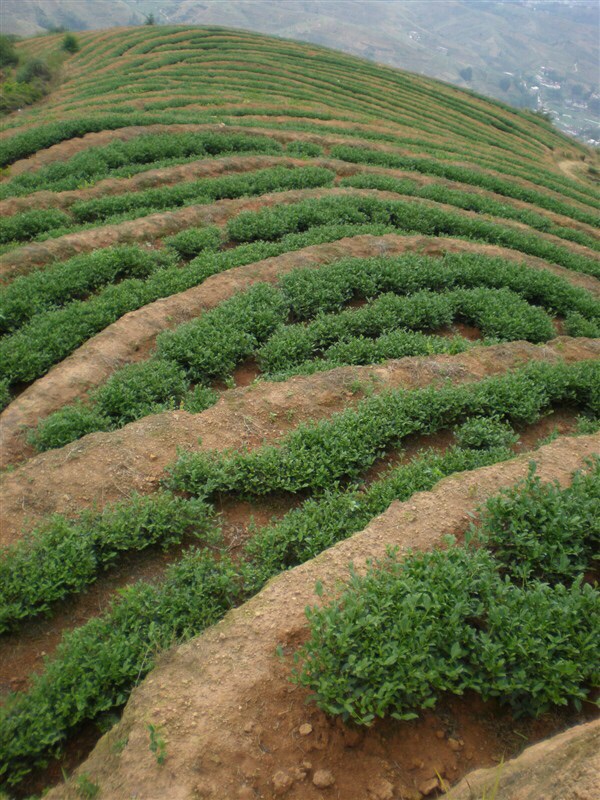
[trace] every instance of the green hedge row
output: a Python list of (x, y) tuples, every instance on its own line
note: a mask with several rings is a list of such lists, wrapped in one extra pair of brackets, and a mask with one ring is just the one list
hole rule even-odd
[[(589, 293), (548, 272), (472, 254), (448, 254), (440, 259), (413, 255), (394, 258), (346, 259), (316, 269), (300, 269), (282, 277), (279, 289), (264, 284), (254, 287), (196, 319), (158, 337), (156, 358), (118, 371), (104, 386), (90, 394), (88, 405), (67, 406), (41, 422), (29, 440), (40, 450), (58, 447), (95, 430), (108, 430), (185, 400), (188, 382), (204, 383), (229, 376), (238, 364), (258, 351), (265, 371), (284, 373), (277, 378), (349, 363), (368, 363), (386, 358), (442, 352), (459, 352), (467, 347), (465, 340), (426, 337), (397, 331), (372, 341), (351, 336), (359, 330), (373, 337), (379, 331), (399, 327), (439, 327), (452, 321), (459, 311), (456, 300), (470, 320), (483, 327), (485, 333), (503, 339), (521, 337), (539, 341), (553, 336), (553, 328), (542, 310), (526, 305), (529, 300), (558, 313), (578, 313), (586, 335), (591, 335), (600, 317), (600, 304)], [(301, 326), (282, 327), (290, 313), (297, 319), (312, 318), (320, 312), (332, 312), (354, 298), (375, 297), (386, 290), (400, 294), (416, 291), (407, 298), (385, 298), (364, 310), (323, 318), (305, 328)], [(334, 334), (327, 339), (314, 339), (329, 326)], [(443, 290), (446, 294), (418, 293), (424, 289)], [(398, 316), (412, 308), (413, 319)], [(316, 363), (317, 348), (323, 348), (322, 359)], [(344, 340), (331, 345), (340, 335), (343, 326)], [(498, 292), (506, 284), (512, 288)]]
[[(541, 192), (524, 187), (496, 175), (492, 175), (473, 168), (444, 163), (434, 160), (404, 156), (352, 146), (340, 145), (332, 147), (330, 153), (331, 157), (354, 163), (363, 163), (410, 171), (415, 171), (485, 188), (497, 194), (524, 201), (596, 227), (598, 223), (598, 216), (590, 212), (578, 208)], [(597, 205), (590, 198), (589, 205)]]
[(411, 391), (397, 390), (365, 398), (356, 406), (317, 423), (300, 425), (277, 446), (265, 446), (254, 451), (219, 454), (201, 452), (182, 454), (176, 463), (169, 468), (166, 484), (170, 489), (205, 497), (217, 492), (236, 492), (251, 496), (277, 492), (321, 491), (358, 476), (388, 450), (408, 435), (432, 433), (441, 428), (454, 425), (466, 417), (499, 414), (508, 421), (534, 422), (543, 410), (556, 403), (574, 402), (598, 415), (600, 411), (600, 363), (589, 361), (574, 365), (534, 363), (508, 374), (461, 386), (441, 385)]
[(343, 493), (328, 493), (321, 498), (307, 501), (302, 508), (291, 512), (279, 523), (259, 531), (245, 548), (243, 561), (234, 568), (226, 556), (216, 560), (205, 553), (190, 552), (168, 572), (164, 583), (156, 586), (140, 583), (126, 590), (107, 613), (65, 636), (54, 657), (47, 661), (45, 673), (35, 679), (29, 692), (13, 695), (0, 713), (0, 775), (8, 786), (18, 783), (22, 778), (60, 752), (64, 741), (77, 724), (125, 702), (131, 688), (152, 668), (157, 650), (200, 633), (207, 625), (216, 622), (231, 606), (258, 591), (271, 576), (317, 555), (322, 550), (363, 527), (373, 515), (385, 509), (393, 499), (407, 500), (414, 492), (432, 488), (441, 478), (458, 470), (472, 469), (509, 458), (511, 452), (497, 441), (510, 442), (505, 430), (498, 439), (498, 423), (491, 419), (488, 423), (488, 435), (482, 450), (452, 448), (444, 454), (427, 453), (394, 470), (362, 493), (354, 487)]
[(47, 660), (43, 674), (33, 677), (31, 688), (27, 692), (10, 696), (0, 711), (0, 781), (7, 787), (15, 785), (36, 768), (45, 767), (51, 758), (59, 754), (69, 733), (80, 723), (125, 703), (132, 688), (151, 670), (160, 651), (194, 635), (216, 622), (243, 597), (239, 571), (224, 553), (218, 558), (206, 552), (193, 550), (168, 570), (165, 580), (158, 584), (140, 582), (125, 589), (107, 612), (64, 636), (52, 659)]
[(227, 558), (222, 557), (218, 562), (205, 554), (191, 552), (169, 570), (164, 584), (156, 586), (140, 583), (128, 589), (103, 616), (66, 635), (53, 658), (47, 661), (45, 673), (36, 678), (29, 692), (13, 695), (0, 714), (0, 775), (9, 786), (17, 783), (33, 769), (45, 765), (50, 757), (59, 753), (65, 740), (76, 725), (124, 702), (130, 690), (153, 666), (155, 653), (161, 648), (197, 634), (207, 625), (217, 621), (232, 604), (253, 594), (278, 572), (307, 560), (325, 548), (364, 526), (370, 517), (386, 507), (394, 498), (405, 499), (415, 492), (430, 488), (444, 476), (460, 469), (471, 469), (509, 457), (510, 451), (502, 447), (479, 451), (455, 448), (443, 455), (429, 453), (397, 469), (371, 487), (365, 496), (354, 488), (341, 495), (330, 494), (320, 499), (308, 500), (302, 508), (291, 512), (279, 524), (260, 530), (246, 547), (242, 561), (235, 569)]
[(462, 209), (521, 222), (537, 230), (554, 235), (596, 250), (600, 250), (600, 241), (592, 236), (576, 229), (554, 224), (546, 217), (531, 210), (521, 209), (494, 199), (466, 191), (462, 191), (438, 184), (419, 186), (415, 181), (408, 179), (399, 179), (382, 175), (359, 174), (339, 181), (341, 186), (372, 189), (395, 192), (399, 194), (413, 196), (458, 207)]
[(9, 242), (21, 242), (31, 240), (39, 234), (70, 223), (70, 216), (59, 209), (41, 209), (24, 212), (13, 216), (0, 218), (0, 244), (5, 244)]
[[(400, 563), (392, 556), (372, 566), (364, 578), (352, 573), (347, 589), (331, 605), (307, 610), (312, 636), (298, 654), (302, 665), (294, 671), (296, 681), (314, 690), (317, 704), (326, 711), (365, 725), (388, 714), (399, 719), (413, 719), (421, 709), (433, 707), (442, 693), (463, 694), (468, 689), (510, 705), (516, 714), (537, 715), (572, 702), (578, 710), (600, 678), (600, 592), (582, 579), (594, 544), (587, 525), (595, 525), (596, 544), (600, 472), (597, 461), (588, 477), (576, 477), (571, 488), (545, 487), (534, 476), (490, 501), (484, 512), (479, 539), (494, 548), (452, 545), (447, 549), (424, 554), (410, 554)], [(545, 583), (546, 578), (570, 578), (568, 585)], [(578, 547), (574, 547), (565, 531), (574, 531)], [(513, 528), (509, 510), (518, 511)], [(529, 569), (519, 569), (519, 558)]]
[(297, 375), (309, 375), (343, 366), (376, 364), (392, 359), (416, 356), (426, 356), (440, 354), (457, 354), (465, 351), (475, 344), (460, 335), (448, 336), (440, 336), (405, 330), (395, 330), (375, 338), (355, 337), (347, 337), (325, 348), (320, 355), (316, 354), (308, 359), (265, 375), (269, 380), (281, 382)]
[[(278, 154), (282, 152), (283, 147), (267, 136), (225, 133), (198, 132), (192, 133), (158, 134), (144, 134), (126, 141), (115, 141), (108, 145), (83, 151), (64, 161), (57, 161), (29, 173), (23, 173), (13, 178), (0, 188), (0, 199), (46, 189), (54, 191), (62, 191), (80, 188), (82, 184), (94, 183), (106, 177), (116, 177), (135, 174), (136, 166), (145, 169), (197, 158), (225, 155), (231, 153)], [(43, 132), (34, 130), (0, 143), (0, 163), (4, 163), (9, 151), (16, 152), (19, 141), (34, 140), (39, 136), (37, 148), (49, 145), (43, 142)], [(100, 128), (98, 120), (90, 120), (90, 130), (103, 130), (110, 127), (110, 119), (104, 118)], [(76, 123), (65, 123), (65, 132), (76, 127)], [(59, 141), (71, 137), (67, 135), (55, 139)], [(136, 124), (126, 121), (125, 126)]]
[[(328, 358), (328, 349), (337, 342), (343, 346), (348, 337), (374, 338), (398, 330), (438, 330), (457, 321), (465, 322), (479, 328), (484, 335), (503, 341), (522, 339), (534, 342), (547, 341), (556, 335), (550, 318), (543, 310), (531, 306), (523, 299), (509, 290), (479, 288), (475, 289), (460, 289), (442, 293), (423, 291), (402, 298), (392, 294), (384, 294), (360, 309), (318, 316), (314, 322), (306, 325), (287, 325), (276, 330), (258, 352), (258, 359), (262, 371), (268, 373), (284, 371), (320, 356)], [(339, 356), (343, 349), (334, 352)]]
[(321, 224), (342, 223), (376, 223), (392, 226), (398, 230), (436, 236), (443, 235), (463, 237), (506, 247), (545, 259), (573, 270), (600, 277), (600, 260), (581, 255), (529, 233), (503, 227), (487, 220), (467, 217), (413, 201), (384, 201), (370, 197), (333, 197), (310, 200), (295, 204), (253, 212), (244, 212), (229, 221), (227, 227), (230, 237), (236, 242), (247, 242), (259, 240), (273, 240), (291, 232), (304, 231)]
[(0, 331), (13, 331), (40, 313), (49, 309), (62, 306), (74, 299), (85, 298), (99, 288), (126, 278), (146, 278), (160, 268), (176, 266), (170, 252), (150, 251), (133, 246), (121, 246), (98, 250), (93, 253), (77, 256), (66, 261), (48, 265), (45, 269), (17, 278), (5, 288), (0, 289)]
[(80, 592), (97, 578), (98, 574), (113, 564), (122, 552), (142, 549), (158, 544), (165, 549), (191, 535), (197, 538), (210, 538), (214, 526), (212, 509), (201, 501), (181, 499), (163, 491), (146, 497), (134, 495), (126, 501), (106, 506), (101, 513), (86, 512), (74, 522), (56, 514), (25, 538), (0, 553), (0, 634), (15, 627), (19, 621), (49, 611), (52, 603), (74, 593)]
[(146, 215), (155, 211), (172, 209), (193, 203), (208, 203), (227, 198), (235, 198), (248, 195), (260, 195), (273, 191), (291, 189), (312, 188), (332, 185), (335, 175), (333, 171), (318, 167), (291, 167), (279, 166), (253, 172), (179, 183), (173, 186), (167, 186), (84, 201), (74, 204), (70, 211), (76, 221), (81, 223), (104, 221), (113, 216), (125, 213), (136, 212), (136, 216)]
[[(377, 236), (392, 230), (380, 225), (353, 226), (349, 225), (331, 225), (306, 233), (287, 237), (275, 243), (258, 243), (215, 254), (211, 250), (201, 254), (182, 269), (178, 265), (158, 270), (147, 279), (127, 279), (118, 284), (106, 287), (86, 302), (76, 301), (59, 310), (49, 310), (38, 315), (19, 331), (0, 342), (0, 380), (6, 380), (9, 384), (30, 381), (42, 375), (52, 366), (93, 335), (125, 314), (155, 300), (191, 288), (216, 273), (314, 244), (336, 240), (344, 236), (371, 233)], [(220, 241), (219, 229), (211, 228), (214, 232), (207, 241), (207, 248)]]

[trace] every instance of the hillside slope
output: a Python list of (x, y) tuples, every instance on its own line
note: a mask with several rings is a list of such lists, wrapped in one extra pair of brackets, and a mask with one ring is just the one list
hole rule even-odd
[(100, 5), (92, 0), (5, 0), (0, 11), (0, 27), (7, 32), (33, 36), (60, 24), (72, 30), (94, 29), (123, 25), (141, 24), (150, 12), (160, 25), (219, 25), (292, 38), (334, 48), (387, 65), (421, 73), (526, 108), (551, 110), (559, 128), (583, 139), (598, 139), (597, 43), (600, 20), (598, 5), (590, 0), (559, 3), (546, 0), (519, 0), (511, 2), (476, 2), (469, 0), (376, 0), (296, 0), (282, 3), (275, 0), (203, 0), (104, 0)]
[[(374, 518), (409, 510), (420, 527), (442, 524), (427, 504), (450, 488), (451, 531), (461, 542), (473, 508), (490, 494), (471, 492), (484, 474), (508, 486), (525, 474), (528, 460), (539, 460), (541, 477), (588, 490), (554, 526), (572, 525), (584, 539), (557, 558), (570, 603), (593, 602), (591, 586), (581, 590), (596, 499), (574, 469), (596, 470), (587, 458), (597, 450), (600, 385), (600, 240), (593, 154), (534, 116), (416, 75), (382, 67), (323, 48), (220, 28), (140, 27), (78, 34), (80, 51), (65, 59), (61, 85), (42, 102), (7, 117), (0, 139), (0, 432), (2, 436), (0, 592), (0, 784), (12, 799), (38, 793), (85, 760), (103, 732), (112, 730), (70, 780), (52, 790), (55, 797), (115, 797), (142, 791), (152, 797), (211, 797), (319, 797), (332, 771), (337, 781), (352, 762), (368, 765), (343, 778), (345, 799), (423, 797), (464, 775), (591, 716), (589, 666), (594, 657), (593, 613), (573, 613), (568, 624), (581, 626), (553, 643), (589, 636), (589, 646), (569, 649), (565, 682), (546, 690), (547, 673), (534, 675), (520, 691), (500, 687), (490, 695), (476, 679), (416, 709), (417, 721), (386, 717), (364, 731), (313, 707), (305, 748), (298, 729), (307, 688), (287, 692), (291, 665), (272, 654), (273, 620), (287, 617), (270, 580), (291, 568), (289, 585), (302, 584), (282, 649), (287, 656), (309, 635), (298, 619), (328, 553), (382, 554), (367, 546)], [(262, 638), (261, 663), (279, 682), (254, 683), (249, 669), (242, 698), (233, 671), (219, 696), (191, 662), (172, 682), (168, 665), (202, 648), (202, 638), (167, 657), (161, 654), (208, 629), (216, 663), (236, 664), (226, 631), (249, 617)], [(51, 58), (63, 41), (60, 34), (21, 42), (20, 52)], [(211, 750), (222, 735), (233, 747), (226, 759)], [(210, 695), (207, 726), (195, 720)], [(132, 690), (142, 682), (121, 722), (115, 726)], [(423, 545), (434, 549), (442, 541), (435, 531)], [(394, 521), (385, 544), (401, 534)], [(539, 719), (512, 717), (522, 709)], [(243, 729), (224, 731), (228, 719)]]

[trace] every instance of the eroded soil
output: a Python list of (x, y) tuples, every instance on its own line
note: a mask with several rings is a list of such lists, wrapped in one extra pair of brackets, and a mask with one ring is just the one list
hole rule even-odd
[(600, 354), (600, 340), (560, 337), (540, 347), (521, 341), (473, 349), (458, 355), (405, 358), (372, 367), (345, 367), (309, 376), (297, 376), (285, 382), (261, 382), (225, 393), (216, 405), (197, 415), (176, 411), (150, 416), (111, 433), (93, 433), (58, 450), (42, 453), (11, 472), (3, 473), (0, 488), (0, 503), (3, 509), (3, 526), (0, 543), (5, 545), (19, 539), (24, 528), (34, 525), (42, 516), (56, 512), (74, 514), (83, 508), (126, 497), (134, 491), (147, 493), (156, 489), (165, 467), (176, 459), (178, 449), (223, 450), (229, 448), (255, 447), (264, 442), (273, 442), (303, 421), (323, 418), (358, 401), (366, 388), (374, 392), (397, 387), (416, 388), (445, 382), (464, 383), (503, 373), (532, 361), (563, 362), (570, 363), (595, 358)]
[[(476, 767), (492, 765), (520, 751), (526, 745), (578, 721), (571, 716), (545, 716), (536, 723), (517, 723), (493, 704), (482, 704), (476, 697), (446, 698), (436, 709), (411, 722), (382, 722), (363, 732), (341, 726), (307, 703), (307, 691), (289, 684), (290, 658), (307, 634), (304, 606), (330, 599), (347, 576), (350, 561), (358, 572), (364, 572), (367, 559), (384, 557), (388, 546), (424, 550), (439, 546), (446, 534), (462, 535), (472, 513), (487, 497), (528, 474), (529, 456), (522, 456), (512, 461), (446, 478), (432, 491), (417, 494), (405, 503), (396, 502), (362, 531), (305, 564), (275, 578), (257, 596), (196, 639), (169, 653), (132, 695), (120, 723), (104, 737), (78, 772), (99, 785), (104, 800), (118, 800), (135, 794), (149, 800), (236, 799), (285, 797), (291, 800), (311, 800), (327, 796), (346, 800), (420, 798), (440, 779), (451, 784)], [(572, 474), (600, 445), (597, 435), (562, 439), (541, 448), (536, 455), (540, 478), (568, 484)], [(157, 726), (166, 745), (166, 763), (158, 765), (149, 745), (148, 724)], [(51, 799), (77, 797), (73, 780), (49, 792)], [(324, 770), (331, 784), (325, 792), (315, 785)], [(322, 601), (313, 593), (317, 579), (325, 589)], [(275, 652), (282, 647), (284, 660)]]
[(546, 269), (600, 297), (600, 281), (590, 276), (573, 272), (531, 256), (524, 256), (510, 249), (455, 239), (389, 234), (384, 236), (361, 235), (313, 246), (226, 271), (210, 277), (200, 285), (150, 304), (127, 314), (89, 340), (72, 354), (27, 388), (0, 415), (0, 436), (2, 441), (0, 468), (15, 463), (34, 452), (25, 443), (24, 429), (35, 425), (54, 411), (84, 396), (86, 392), (102, 383), (118, 368), (146, 357), (159, 333), (196, 317), (257, 282), (274, 283), (283, 275), (297, 268), (317, 267), (345, 257), (393, 256), (408, 252), (416, 252), (438, 257), (449, 252), (475, 252), (522, 263), (537, 269)]

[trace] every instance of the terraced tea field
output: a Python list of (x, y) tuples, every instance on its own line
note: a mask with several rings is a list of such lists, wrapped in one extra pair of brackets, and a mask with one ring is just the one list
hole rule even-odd
[[(564, 163), (593, 166), (593, 155), (534, 116), (436, 82), (315, 47), (238, 31), (159, 27), (77, 33), (80, 50), (66, 60), (62, 82), (42, 103), (6, 117), (0, 141), (0, 383), (2, 446), (0, 590), (0, 782), (8, 798), (79, 798), (331, 798), (385, 800), (436, 797), (473, 770), (514, 757), (527, 745), (595, 718), (600, 640), (597, 559), (599, 530), (600, 274), (597, 185)], [(61, 45), (61, 34), (21, 42), (22, 51), (48, 57)]]

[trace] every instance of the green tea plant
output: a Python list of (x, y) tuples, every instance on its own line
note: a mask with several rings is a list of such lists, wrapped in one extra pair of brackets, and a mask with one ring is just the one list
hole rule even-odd
[[(171, 163), (238, 152), (275, 154), (282, 151), (281, 145), (266, 136), (247, 136), (242, 134), (202, 132), (198, 133), (162, 134), (147, 134), (128, 141), (116, 141), (109, 145), (84, 151), (65, 161), (55, 162), (32, 173), (25, 173), (14, 178), (6, 184), (0, 194), (1, 198), (46, 189), (61, 191), (78, 188), (79, 183), (84, 180), (96, 182), (106, 177), (119, 175), (119, 170), (132, 170), (136, 164), (146, 169)], [(96, 119), (90, 126), (85, 121), (65, 125), (61, 139), (69, 137), (69, 127), (72, 135), (80, 135), (87, 130), (101, 130), (111, 126), (109, 121)], [(121, 117), (115, 127), (136, 124), (134, 116), (130, 121)], [(20, 141), (34, 140), (37, 131), (31, 130), (28, 136), (23, 134)], [(8, 150), (17, 143), (16, 137), (9, 146), (6, 142), (0, 150)]]
[(85, 512), (78, 520), (72, 521), (60, 515), (55, 515), (22, 540), (4, 550), (0, 557), (0, 633), (15, 627), (21, 620), (48, 612), (52, 603), (83, 590), (98, 577), (99, 573), (114, 564), (122, 552), (142, 550), (155, 544), (167, 549), (187, 536), (211, 542), (215, 537), (212, 509), (203, 502), (182, 499), (163, 491), (147, 497), (134, 495), (126, 501), (107, 505), (101, 513)]
[(401, 563), (392, 558), (372, 565), (365, 577), (352, 573), (347, 588), (332, 604), (306, 610), (312, 636), (299, 653), (300, 664), (293, 673), (296, 681), (310, 688), (320, 709), (364, 725), (386, 715), (401, 719), (415, 718), (420, 710), (433, 707), (442, 693), (462, 694), (468, 689), (478, 691), (484, 698), (495, 697), (510, 705), (516, 714), (540, 715), (552, 707), (585, 700), (597, 675), (600, 596), (595, 588), (577, 581), (569, 588), (536, 582), (522, 588), (501, 579), (496, 562), (487, 550), (453, 546), (445, 550), (409, 555)]
[(332, 148), (330, 152), (332, 157), (355, 163), (365, 163), (407, 170), (412, 170), (486, 188), (498, 194), (522, 200), (594, 226), (598, 224), (598, 217), (539, 192), (520, 186), (498, 176), (491, 175), (475, 170), (454, 165), (447, 165), (428, 159), (408, 158), (394, 154), (341, 145)]
[(179, 257), (188, 260), (195, 258), (204, 251), (208, 251), (213, 252), (219, 250), (222, 243), (222, 234), (219, 229), (212, 227), (198, 228), (187, 229), (173, 236), (164, 239), (164, 244), (176, 251)]
[(261, 495), (275, 491), (298, 492), (307, 489), (320, 491), (357, 476), (406, 436), (418, 433), (431, 433), (474, 417), (494, 415), (505, 421), (530, 423), (554, 403), (574, 401), (597, 414), (600, 382), (600, 367), (592, 361), (576, 365), (534, 363), (508, 374), (460, 386), (433, 386), (412, 391), (398, 390), (365, 398), (356, 406), (317, 423), (300, 425), (277, 446), (269, 445), (248, 453), (236, 452), (223, 454), (185, 453), (168, 470), (166, 485), (174, 491), (186, 491), (203, 498), (217, 491)]
[(167, 210), (194, 203), (210, 203), (221, 199), (264, 194), (272, 191), (329, 186), (333, 183), (334, 173), (330, 170), (311, 166), (294, 168), (280, 166), (239, 175), (234, 175), (188, 182), (184, 182), (169, 186), (79, 202), (74, 204), (70, 210), (75, 221), (82, 223), (111, 220), (125, 213), (129, 219), (161, 210)]
[(239, 600), (241, 593), (239, 572), (224, 553), (219, 559), (203, 551), (192, 550), (178, 563), (169, 568), (165, 581), (157, 585), (140, 582), (125, 589), (106, 613), (66, 635), (42, 674), (34, 677), (29, 692), (11, 695), (0, 711), (0, 779), (4, 785), (13, 786), (34, 769), (45, 766), (51, 757), (59, 753), (69, 732), (83, 720), (94, 718), (98, 713), (123, 705), (132, 687), (153, 668), (157, 652), (195, 634), (217, 621)]
[(533, 469), (526, 480), (490, 499), (480, 518), (481, 533), (475, 532), (486, 546), (492, 549), (503, 570), (513, 581), (524, 582), (537, 578), (553, 583), (569, 583), (585, 572), (593, 560), (597, 560), (600, 546), (600, 462), (597, 458), (591, 471), (576, 474), (571, 485), (563, 490), (558, 483), (542, 482)]
[(0, 244), (15, 241), (27, 241), (39, 234), (57, 227), (70, 224), (70, 216), (59, 209), (48, 209), (46, 210), (34, 210), (22, 213), (12, 217), (5, 217), (0, 220)]
[[(568, 330), (574, 317), (592, 333), (600, 319), (600, 305), (591, 294), (550, 273), (498, 259), (468, 254), (447, 254), (439, 259), (407, 254), (399, 258), (345, 259), (314, 269), (297, 269), (279, 279), (279, 289), (254, 287), (199, 318), (159, 338), (160, 360), (152, 360), (160, 373), (161, 365), (173, 360), (186, 371), (187, 379), (204, 381), (227, 377), (242, 359), (258, 354), (264, 371), (279, 379), (348, 364), (373, 363), (390, 358), (463, 351), (469, 344), (461, 338), (436, 337), (394, 328), (400, 326), (437, 327), (462, 317), (481, 327), (483, 333), (502, 339), (524, 338), (535, 341), (553, 336), (554, 330), (540, 308), (527, 306), (534, 303), (553, 313), (566, 313)], [(57, 447), (94, 430), (106, 430), (159, 409), (171, 408), (182, 401), (184, 385), (158, 395), (144, 386), (145, 374), (152, 376), (153, 367), (140, 365), (117, 373), (110, 381), (131, 386), (130, 415), (119, 418), (101, 401), (104, 389), (90, 393), (88, 405), (67, 406), (40, 423), (29, 439), (39, 449)], [(295, 325), (281, 326), (288, 314), (298, 321), (338, 310), (354, 298), (374, 298), (386, 291), (398, 294), (398, 299), (383, 297), (366, 308), (336, 316), (322, 316), (305, 328)], [(254, 310), (251, 314), (275, 315), (271, 338), (265, 343), (266, 328), (260, 333), (244, 309), (248, 303)], [(192, 262), (200, 269), (214, 267), (214, 256), (207, 254)], [(146, 407), (135, 399), (137, 391), (148, 396)], [(441, 290), (440, 296), (418, 291), (423, 289)], [(245, 252), (236, 258), (243, 263), (251, 255)], [(299, 246), (304, 239), (290, 240), (287, 245)], [(213, 402), (207, 395), (201, 410)], [(377, 330), (393, 330), (378, 336)]]
[(0, 331), (13, 331), (43, 311), (66, 305), (69, 301), (87, 297), (98, 289), (126, 278), (147, 278), (158, 270), (176, 266), (175, 262), (168, 252), (142, 250), (138, 247), (124, 246), (99, 250), (48, 266), (44, 269), (18, 278), (0, 290)]
[(159, 727), (149, 723), (147, 727), (149, 734), (150, 742), (149, 749), (155, 756), (157, 764), (161, 765), (165, 762), (167, 755), (166, 741)]
[(360, 174), (340, 181), (340, 185), (358, 188), (370, 188), (423, 198), (450, 205), (466, 210), (493, 215), (497, 217), (519, 221), (535, 229), (558, 236), (567, 240), (573, 241), (596, 250), (600, 249), (600, 243), (592, 236), (569, 227), (553, 224), (547, 217), (536, 213), (531, 210), (522, 210), (489, 197), (455, 189), (437, 183), (420, 186), (411, 180), (394, 178), (382, 175)]
[(307, 230), (319, 224), (329, 224), (333, 221), (347, 223), (376, 223), (394, 226), (398, 230), (439, 236), (444, 235), (457, 236), (503, 246), (545, 259), (570, 269), (596, 276), (600, 276), (600, 267), (597, 259), (579, 254), (534, 235), (481, 219), (468, 217), (413, 201), (386, 201), (371, 197), (355, 197), (349, 196), (314, 199), (283, 207), (264, 209), (257, 212), (244, 212), (229, 221), (227, 225), (229, 235), (234, 241), (247, 242), (260, 239), (273, 240), (293, 231)]

